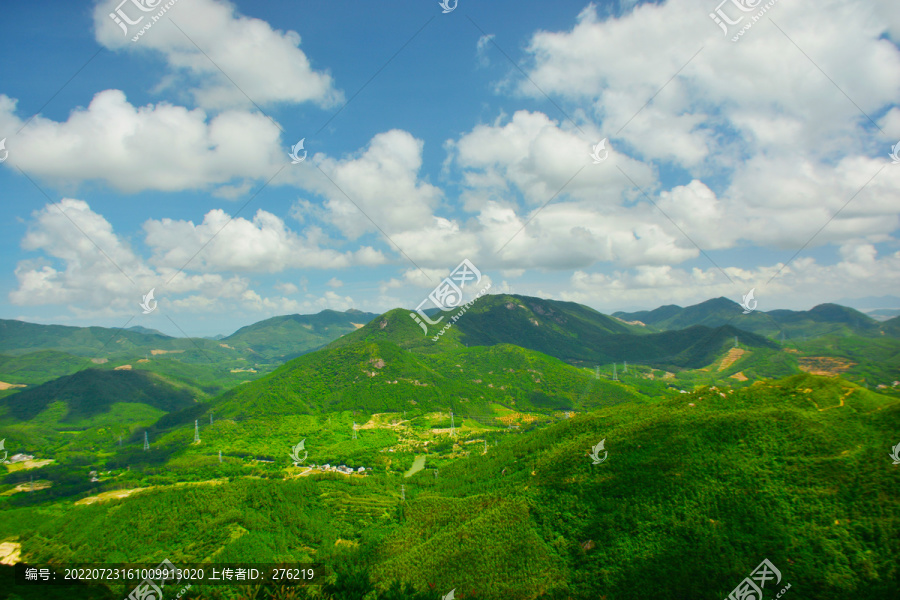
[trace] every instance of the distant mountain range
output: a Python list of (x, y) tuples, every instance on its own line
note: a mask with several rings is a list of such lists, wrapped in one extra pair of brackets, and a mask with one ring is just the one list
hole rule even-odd
[(331, 346), (350, 344), (358, 340), (375, 341), (389, 341), (403, 348), (430, 353), (450, 348), (511, 344), (546, 354), (576, 365), (594, 365), (625, 361), (639, 362), (665, 368), (695, 368), (710, 363), (726, 343), (738, 336), (745, 345), (760, 348), (776, 348), (776, 344), (760, 336), (726, 325), (716, 326), (688, 325), (685, 329), (652, 331), (643, 326), (625, 323), (579, 304), (515, 295), (490, 295), (481, 298), (442, 335), (437, 334), (450, 320), (452, 313), (446, 313), (437, 326), (431, 326), (426, 334), (405, 309), (395, 309), (372, 321), (358, 332), (336, 341)]
[[(618, 312), (608, 316), (581, 304), (515, 295), (488, 295), (480, 299), (440, 338), (464, 345), (514, 344), (566, 359), (608, 362), (622, 356), (621, 343), (608, 344), (612, 335), (643, 335), (684, 330), (696, 326), (711, 328), (728, 327), (780, 340), (782, 332), (787, 340), (825, 335), (852, 335), (869, 336), (896, 335), (897, 323), (891, 319), (880, 322), (856, 310), (835, 304), (821, 304), (807, 311), (775, 310), (742, 314), (741, 305), (727, 298), (715, 298), (687, 308), (669, 304), (650, 311)], [(141, 357), (176, 352), (182, 362), (227, 362), (242, 357), (246, 361), (285, 361), (321, 347), (370, 323), (380, 315), (352, 309), (344, 312), (326, 310), (314, 315), (288, 315), (273, 317), (244, 327), (220, 339), (171, 337), (153, 329), (138, 326), (125, 329), (47, 325), (0, 319), (0, 354), (17, 355), (44, 350), (94, 358)], [(425, 351), (434, 344), (430, 340), (455, 314), (430, 312), (432, 319), (441, 318), (441, 324), (425, 333), (409, 316), (404, 339), (393, 340), (405, 347), (420, 347)], [(667, 344), (679, 344), (678, 338), (650, 338), (642, 343), (646, 350), (638, 352), (654, 358), (673, 353)], [(661, 353), (649, 347), (661, 344), (667, 348)]]
[(778, 310), (764, 311), (754, 311), (745, 315), (740, 304), (721, 296), (687, 308), (669, 304), (650, 311), (629, 312), (615, 312), (612, 316), (628, 324), (646, 327), (648, 331), (673, 331), (696, 325), (715, 327), (726, 325), (780, 340), (783, 333), (785, 340), (828, 335), (846, 335), (873, 336), (890, 335), (891, 328), (859, 311), (835, 304), (821, 304), (807, 311)]
[[(758, 373), (774, 372), (759, 361), (782, 353), (778, 342), (783, 333), (786, 342), (821, 336), (900, 338), (900, 318), (879, 322), (854, 309), (827, 303), (805, 311), (777, 310), (744, 314), (740, 304), (722, 297), (687, 307), (668, 305), (653, 310), (606, 315), (580, 304), (525, 296), (500, 294), (481, 297), (455, 322), (455, 312), (432, 313), (429, 318), (440, 322), (424, 331), (408, 309), (395, 309), (381, 315), (353, 310), (342, 312), (326, 310), (314, 315), (289, 315), (274, 317), (249, 325), (220, 340), (174, 338), (146, 328), (117, 329), (32, 324), (19, 321), (0, 320), (0, 398), (53, 398), (56, 383), (90, 367), (90, 374), (78, 377), (157, 386), (161, 380), (189, 392), (194, 400), (205, 401), (244, 381), (257, 382), (234, 389), (226, 395), (233, 406), (274, 402), (273, 406), (299, 412), (346, 409), (364, 395), (373, 410), (398, 408), (406, 396), (428, 406), (446, 404), (448, 397), (474, 397), (503, 403), (505, 395), (494, 390), (476, 395), (480, 385), (446, 381), (442, 363), (457, 355), (462, 362), (467, 348), (508, 348), (507, 369), (525, 360), (539, 363), (550, 356), (576, 367), (603, 366), (605, 373), (613, 363), (627, 362), (672, 372), (706, 367), (723, 358), (737, 340), (743, 351), (751, 351)], [(475, 359), (470, 380), (490, 380)], [(155, 374), (155, 380), (120, 374), (113, 369)], [(778, 358), (774, 373), (790, 373), (794, 368)], [(395, 357), (385, 371), (367, 362)], [(85, 384), (69, 388), (90, 393), (89, 379), (71, 379)], [(562, 404), (573, 406), (574, 398), (568, 392), (558, 396)], [(525, 400), (538, 390), (520, 390), (514, 397)], [(399, 382), (379, 387), (376, 383), (386, 379)], [(514, 382), (497, 383), (497, 387), (515, 388)]]
[(218, 353), (230, 346), (232, 352), (236, 350), (265, 359), (287, 359), (320, 347), (366, 323), (377, 315), (351, 309), (346, 312), (326, 310), (314, 315), (289, 315), (271, 318), (242, 328), (229, 336), (219, 339), (170, 337), (155, 330), (137, 326), (126, 329), (35, 324), (16, 320), (0, 320), (0, 354), (22, 354), (38, 350), (54, 350), (78, 356), (104, 357), (139, 356), (156, 350), (185, 352), (184, 360), (209, 361), (202, 353)]
[[(697, 324), (684, 330), (649, 333), (639, 326), (628, 325), (579, 304), (512, 295), (484, 296), (436, 342), (437, 326), (427, 336), (406, 309), (393, 309), (321, 350), (289, 361), (277, 370), (250, 383), (234, 388), (212, 403), (216, 414), (250, 416), (360, 410), (371, 412), (446, 409), (449, 405), (457, 414), (488, 413), (492, 404), (544, 410), (579, 409), (594, 406), (603, 398), (610, 402), (638, 399), (637, 395), (610, 381), (606, 366), (601, 380), (592, 375), (594, 366), (625, 361), (666, 369), (699, 368), (710, 364), (731, 350), (736, 335), (744, 351), (755, 350), (762, 354), (780, 352), (778, 345), (764, 337), (728, 326), (712, 328)], [(597, 381), (591, 395), (581, 397), (589, 381)]]

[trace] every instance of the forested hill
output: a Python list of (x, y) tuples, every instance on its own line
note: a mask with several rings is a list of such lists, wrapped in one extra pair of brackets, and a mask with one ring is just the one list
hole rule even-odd
[[(373, 320), (366, 326), (332, 343), (331, 347), (338, 347), (360, 341), (389, 341), (403, 348), (426, 354), (441, 352), (449, 348), (511, 344), (553, 356), (572, 364), (585, 365), (606, 364), (625, 360), (673, 368), (698, 368), (709, 364), (724, 352), (736, 335), (747, 348), (776, 348), (775, 344), (761, 336), (743, 331), (731, 325), (714, 328), (695, 326), (679, 331), (650, 333), (638, 326), (625, 324), (574, 303), (561, 303), (520, 296), (497, 295), (480, 298), (456, 322), (450, 320), (454, 312), (442, 313), (444, 319), (437, 325), (430, 325), (426, 334), (405, 309), (395, 309)], [(438, 334), (449, 323), (450, 328)]]

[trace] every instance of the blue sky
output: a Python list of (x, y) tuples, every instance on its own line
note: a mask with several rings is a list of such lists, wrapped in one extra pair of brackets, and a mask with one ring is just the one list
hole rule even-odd
[[(0, 317), (60, 324), (152, 327), (174, 335), (213, 335), (274, 315), (354, 308), (375, 312), (418, 305), (463, 258), (477, 266), (491, 293), (514, 293), (581, 302), (605, 312), (692, 303), (721, 295), (737, 300), (754, 287), (759, 309), (804, 308), (842, 298), (896, 294), (900, 288), (900, 249), (897, 244), (900, 168), (889, 155), (900, 139), (900, 15), (889, 0), (808, 2), (671, 0), (667, 2), (460, 2), (447, 14), (435, 0), (385, 3), (177, 0), (141, 37), (131, 39), (167, 3), (154, 0), (113, 1), (4, 4), (0, 32), (0, 136), (9, 154), (0, 166)], [(138, 303), (152, 287), (160, 310), (144, 315)], [(287, 153), (303, 137), (308, 159), (293, 165)], [(118, 9), (134, 22), (126, 34), (108, 15)], [(709, 16), (717, 10), (735, 23), (725, 34)]]

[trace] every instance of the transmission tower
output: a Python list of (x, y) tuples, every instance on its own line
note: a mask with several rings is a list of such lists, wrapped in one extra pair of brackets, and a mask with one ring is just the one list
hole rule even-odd
[(149, 446), (148, 434), (145, 430), (144, 441), (143, 451), (149, 451), (150, 447)]
[(221, 450), (219, 450), (218, 455), (219, 462), (222, 463), (222, 454)]
[(213, 415), (214, 414), (210, 413), (210, 425), (214, 424), (213, 423)]
[(354, 420), (353, 425), (352, 439), (356, 440), (357, 439), (357, 430), (356, 432), (357, 426)]
[(200, 443), (199, 430), (198, 420), (195, 420), (195, 422), (194, 443)]
[(627, 361), (623, 361), (624, 367), (623, 372), (627, 373)]
[(451, 409), (450, 413), (451, 421), (450, 435), (453, 436), (455, 435), (454, 428), (454, 421), (453, 412)]
[(734, 347), (737, 348), (738, 346), (738, 336), (734, 336)]
[(613, 381), (618, 381), (616, 368), (616, 364), (615, 363), (613, 364), (614, 370), (613, 377)]
[(405, 501), (405, 485), (401, 485), (401, 501)]

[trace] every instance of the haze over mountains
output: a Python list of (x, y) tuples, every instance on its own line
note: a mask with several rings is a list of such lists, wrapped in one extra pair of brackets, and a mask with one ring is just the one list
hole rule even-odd
[(351, 309), (344, 312), (324, 310), (314, 315), (289, 315), (273, 317), (239, 329), (230, 335), (214, 340), (203, 338), (175, 338), (151, 329), (140, 327), (121, 329), (34, 324), (21, 321), (0, 319), (0, 354), (21, 354), (31, 350), (44, 349), (62, 351), (77, 355), (95, 355), (110, 356), (138, 354), (156, 349), (169, 350), (194, 350), (212, 352), (229, 346), (238, 351), (265, 358), (286, 358), (320, 347), (338, 337), (356, 329), (377, 315)]

